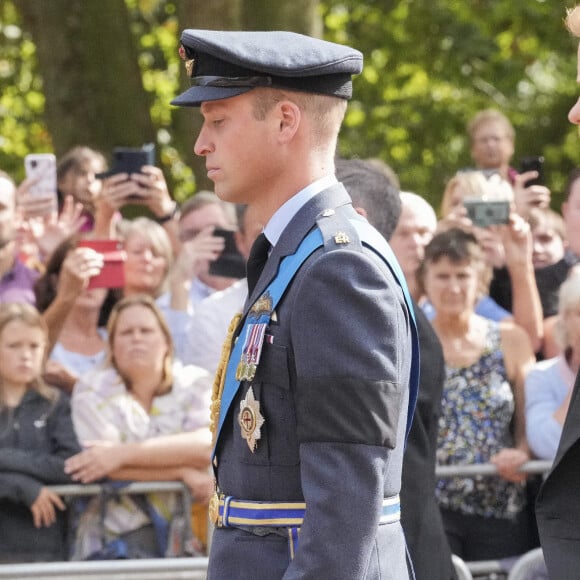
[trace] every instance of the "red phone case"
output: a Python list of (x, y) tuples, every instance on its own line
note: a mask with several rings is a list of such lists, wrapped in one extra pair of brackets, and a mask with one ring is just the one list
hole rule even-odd
[(81, 247), (88, 247), (93, 249), (104, 256), (104, 264), (100, 273), (89, 280), (88, 288), (119, 288), (124, 286), (124, 268), (125, 254), (118, 240), (81, 240), (78, 245)]

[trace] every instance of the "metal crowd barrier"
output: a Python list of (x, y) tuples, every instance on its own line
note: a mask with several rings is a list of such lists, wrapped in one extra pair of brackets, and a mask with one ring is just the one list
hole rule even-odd
[(36, 563), (32, 564), (8, 564), (0, 565), (0, 580), (24, 580), (28, 579), (43, 580), (76, 580), (80, 579), (103, 580), (206, 580), (208, 562), (207, 558), (170, 558), (166, 559), (128, 560)]
[[(208, 558), (195, 558), (179, 558), (131, 560), (65, 562), (43, 563), (9, 564), (0, 565), (0, 580), (25, 580), (31, 578), (38, 580), (75, 580), (79, 578), (105, 580), (206, 580)], [(119, 488), (117, 492), (123, 494), (130, 494), (156, 492), (182, 492), (185, 513), (191, 512), (191, 498), (188, 488), (180, 482), (135, 482)], [(454, 564), (461, 580), (470, 580), (468, 573), (473, 578), (495, 574), (507, 574), (500, 561), (465, 562), (454, 556)], [(458, 476), (492, 475), (498, 472), (493, 464), (474, 464), (461, 466), (440, 465), (436, 467), (436, 478), (444, 478)], [(72, 485), (52, 486), (48, 488), (61, 496), (72, 497), (101, 494), (101, 487), (98, 483), (86, 485)], [(532, 474), (546, 473), (551, 468), (551, 462), (533, 460), (523, 465), (520, 471)]]
[[(516, 576), (511, 573), (518, 568), (518, 560), (514, 558), (513, 568), (508, 571), (505, 561), (496, 560), (474, 561), (464, 561), (454, 555), (454, 564), (459, 580), (469, 580), (483, 577), (487, 578), (494, 576), (520, 580), (524, 576)], [(436, 465), (436, 478), (465, 477), (471, 477), (479, 475), (492, 475), (497, 474), (497, 468), (492, 464), (472, 464), (468, 465)], [(552, 461), (540, 460), (532, 460), (524, 464), (519, 471), (531, 474), (542, 474), (548, 472), (552, 465)], [(536, 560), (541, 557), (541, 549), (539, 548), (533, 551), (533, 557)], [(532, 558), (532, 553), (522, 555), (521, 559)], [(471, 579), (467, 574), (471, 574)]]
[[(437, 478), (445, 478), (458, 476), (463, 477), (467, 477), (479, 475), (492, 475), (497, 474), (497, 468), (492, 464), (472, 464), (468, 465), (440, 465), (436, 466), (436, 474)], [(549, 471), (552, 465), (552, 461), (538, 460), (531, 460), (522, 465), (519, 471), (531, 474), (541, 474)]]

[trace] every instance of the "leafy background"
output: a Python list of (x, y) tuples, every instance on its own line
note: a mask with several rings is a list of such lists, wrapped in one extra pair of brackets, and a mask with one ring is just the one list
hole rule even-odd
[[(403, 189), (416, 191), (437, 207), (446, 181), (456, 170), (471, 165), (465, 127), (471, 117), (482, 108), (496, 107), (506, 114), (515, 126), (517, 135), (514, 165), (525, 155), (543, 154), (546, 159), (547, 179), (553, 193), (553, 207), (559, 209), (566, 176), (580, 161), (578, 131), (567, 122), (567, 112), (576, 99), (576, 41), (565, 31), (563, 20), (568, 3), (551, 0), (473, 0), (469, 2), (444, 0), (276, 0), (230, 0), (214, 6), (213, 28), (284, 28), (311, 33), (320, 31), (325, 39), (350, 44), (365, 53), (365, 68), (354, 84), (355, 99), (351, 102), (340, 140), (340, 154), (349, 157), (377, 157), (387, 162), (398, 173)], [(119, 8), (127, 12), (128, 32), (133, 41), (162, 165), (176, 198), (181, 200), (208, 185), (194, 163), (190, 144), (179, 133), (195, 131), (188, 118), (168, 105), (184, 81), (176, 47), (182, 27), (205, 27), (202, 3), (171, 0), (122, 0)], [(40, 0), (0, 0), (0, 167), (18, 179), (23, 177), (22, 159), (26, 153), (62, 149), (48, 128), (47, 117), (52, 93), (46, 91), (43, 79), (52, 62), (48, 59), (40, 66), (32, 27), (28, 26), (26, 6)], [(100, 120), (88, 118), (68, 147), (78, 144), (96, 145), (84, 139), (85, 129)], [(116, 43), (103, 25), (99, 32), (103, 43)], [(43, 33), (57, 35), (64, 32), (50, 20), (52, 30)], [(118, 142), (99, 143), (106, 154)], [(82, 1), (57, 2), (63, 10)], [(110, 106), (115, 106), (115, 94), (97, 97), (111, 100)], [(119, 49), (118, 59), (132, 58)], [(126, 117), (127, 131), (135, 120)], [(184, 14), (196, 16), (184, 24)]]

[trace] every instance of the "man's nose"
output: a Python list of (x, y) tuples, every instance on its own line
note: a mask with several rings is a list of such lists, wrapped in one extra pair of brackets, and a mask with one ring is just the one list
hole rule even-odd
[(569, 121), (574, 124), (579, 125), (580, 125), (580, 97), (570, 110), (568, 116)]
[(208, 154), (211, 150), (211, 148), (207, 133), (203, 127), (202, 127), (194, 145), (194, 153), (199, 156), (204, 156)]

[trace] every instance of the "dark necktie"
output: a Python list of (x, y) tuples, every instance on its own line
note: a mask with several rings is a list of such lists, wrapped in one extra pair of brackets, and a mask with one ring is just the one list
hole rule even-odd
[(253, 243), (246, 267), (248, 287), (248, 296), (251, 296), (254, 289), (263, 269), (268, 258), (268, 253), (271, 246), (266, 237), (262, 232)]

